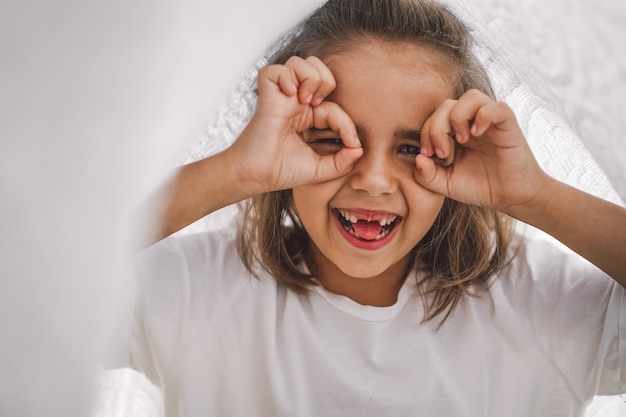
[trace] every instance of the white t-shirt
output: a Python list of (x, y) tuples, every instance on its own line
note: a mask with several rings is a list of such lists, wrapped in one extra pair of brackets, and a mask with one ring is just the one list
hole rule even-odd
[(423, 309), (412, 279), (407, 279), (394, 306), (382, 308), (362, 305), (318, 287), (301, 296), (280, 286), (268, 274), (262, 273), (259, 279), (251, 277), (242, 264), (230, 233), (218, 232), (167, 239), (143, 251), (138, 257), (137, 295), (130, 363), (163, 389), (167, 416), (352, 416), (466, 416), (479, 417), (580, 416), (592, 395), (624, 393), (626, 346), (626, 308), (623, 288), (584, 260), (545, 241), (527, 241), (519, 247), (515, 258), (483, 297), (465, 297), (442, 327), (436, 331), (437, 319), (422, 324)]

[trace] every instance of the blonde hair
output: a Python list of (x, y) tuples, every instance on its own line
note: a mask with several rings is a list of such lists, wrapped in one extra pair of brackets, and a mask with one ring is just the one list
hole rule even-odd
[[(448, 65), (457, 98), (469, 89), (477, 89), (492, 97), (494, 96), (488, 76), (470, 50), (471, 40), (468, 30), (460, 20), (444, 7), (431, 0), (330, 0), (296, 28), (293, 35), (284, 40), (270, 59), (270, 63), (284, 63), (292, 56), (308, 57), (314, 55), (321, 59), (339, 53), (355, 43), (370, 39), (388, 42), (411, 42), (439, 53)], [(442, 323), (446, 320), (464, 295), (473, 295), (488, 285), (489, 279), (503, 267), (507, 260), (507, 249), (512, 234), (511, 219), (494, 210), (468, 205), (447, 198), (434, 224), (413, 251), (416, 279), (425, 307), (424, 320), (429, 320), (443, 313)], [(312, 276), (303, 272), (299, 267), (308, 248), (309, 238), (295, 211), (291, 189), (258, 195), (242, 203), (242, 213), (239, 229), (239, 248), (244, 264), (253, 274), (258, 264), (278, 281), (294, 291), (302, 293), (315, 283)]]

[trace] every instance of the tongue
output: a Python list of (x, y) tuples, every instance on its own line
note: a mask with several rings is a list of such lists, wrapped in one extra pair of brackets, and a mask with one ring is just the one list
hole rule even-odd
[(353, 229), (358, 236), (359, 237), (366, 240), (374, 240), (378, 236), (381, 231), (382, 227), (378, 221), (373, 221), (369, 222), (365, 220), (358, 220), (358, 222), (352, 224)]

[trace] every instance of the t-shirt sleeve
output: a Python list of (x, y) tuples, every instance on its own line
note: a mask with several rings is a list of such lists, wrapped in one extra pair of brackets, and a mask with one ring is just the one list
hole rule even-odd
[(548, 238), (531, 238), (517, 248), (515, 260), (509, 267), (508, 280), (510, 299), (522, 320), (530, 327), (530, 337), (536, 337), (539, 344), (566, 380), (575, 394), (583, 401), (595, 395), (623, 394), (626, 378), (626, 342), (624, 338), (626, 327), (626, 309), (624, 288), (589, 262)]
[(184, 359), (185, 355), (209, 327), (210, 323), (246, 282), (244, 278), (249, 276), (239, 260), (232, 233), (224, 232), (207, 233), (168, 238), (144, 250), (137, 256), (136, 263), (134, 316), (130, 347), (130, 366), (143, 373), (156, 385), (162, 386), (163, 376)]

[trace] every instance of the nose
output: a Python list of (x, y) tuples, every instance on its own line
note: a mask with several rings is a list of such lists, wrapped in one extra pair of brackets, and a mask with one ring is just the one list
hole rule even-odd
[(378, 153), (370, 152), (365, 151), (363, 155), (355, 164), (351, 173), (350, 184), (353, 189), (366, 192), (373, 197), (377, 197), (387, 195), (396, 191), (398, 184), (394, 171), (395, 169), (393, 161), (386, 155), (382, 152)]

